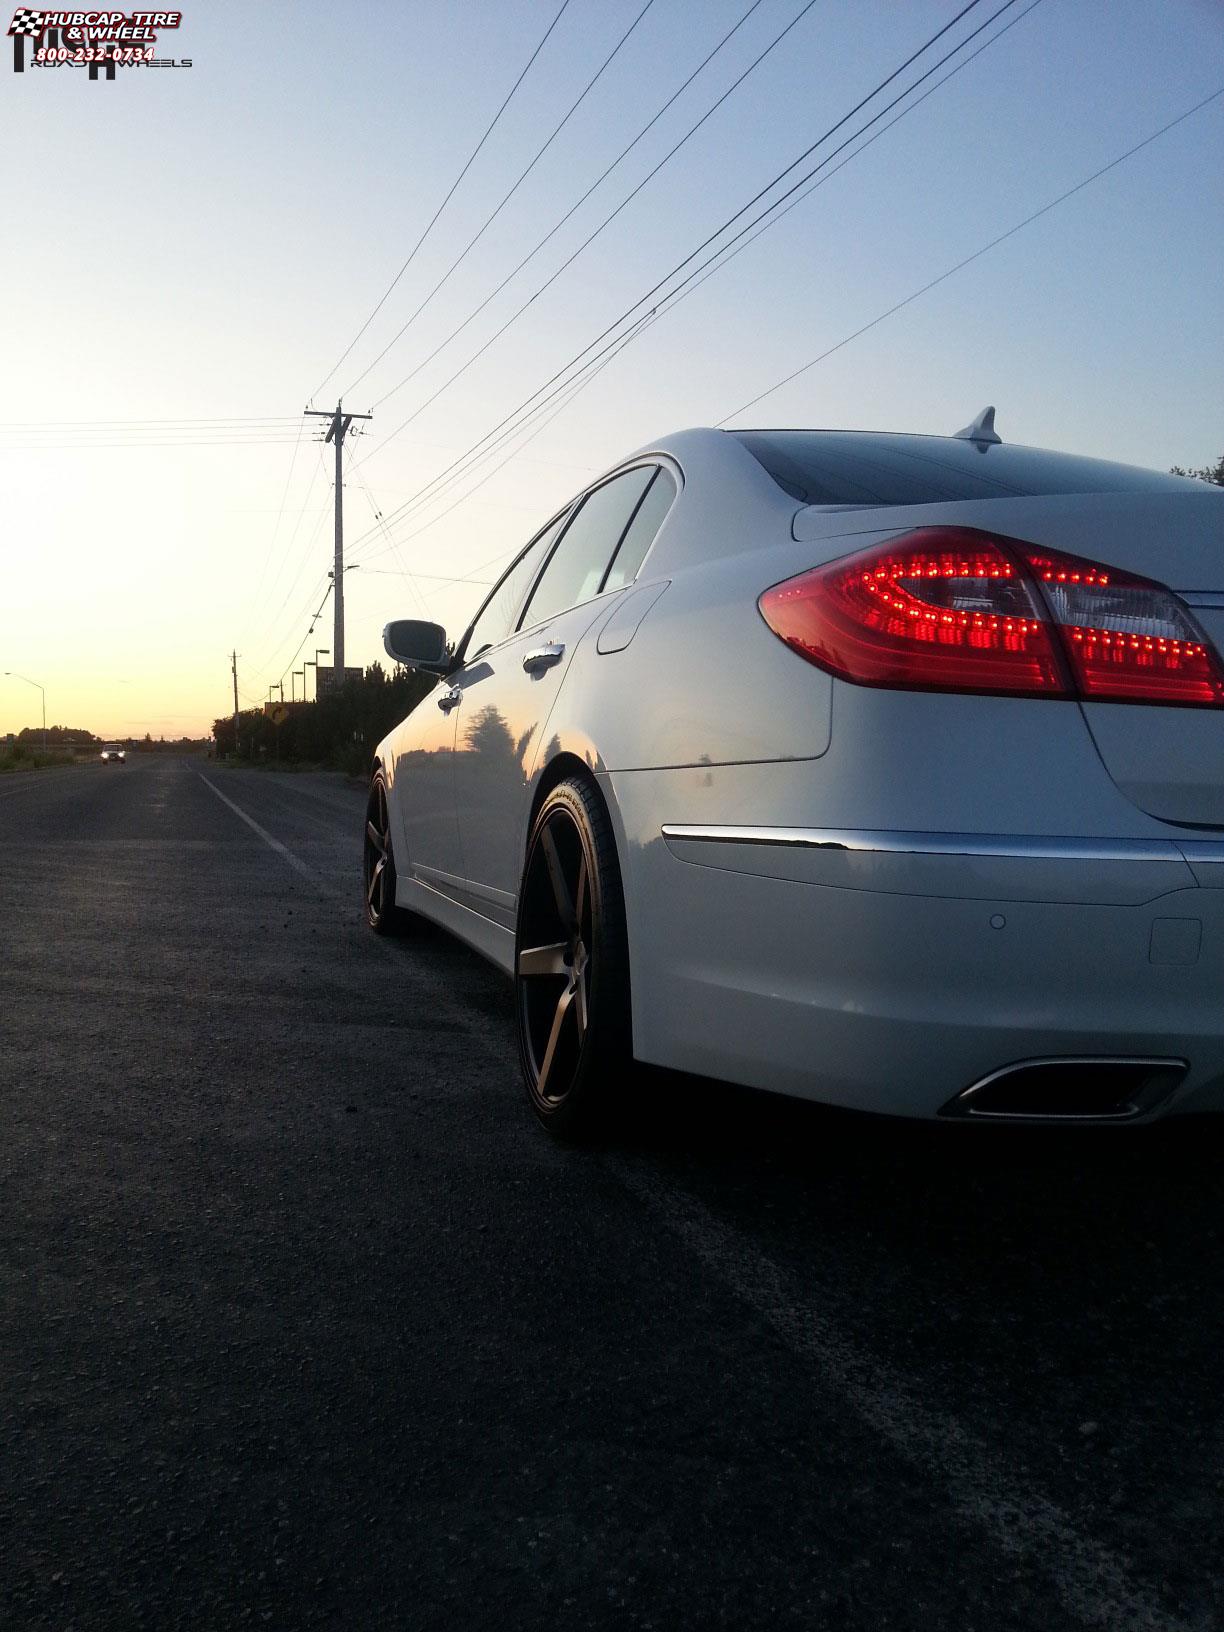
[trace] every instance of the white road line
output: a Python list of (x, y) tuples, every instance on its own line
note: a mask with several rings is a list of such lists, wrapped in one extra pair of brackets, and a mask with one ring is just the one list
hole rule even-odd
[(843, 1398), (865, 1422), (906, 1459), (937, 1471), (957, 1512), (985, 1532), (1004, 1555), (1025, 1562), (1050, 1580), (1066, 1608), (1084, 1623), (1117, 1632), (1198, 1632), (1207, 1623), (1186, 1621), (1171, 1613), (1130, 1577), (1123, 1562), (1107, 1548), (1080, 1534), (1066, 1514), (1042, 1495), (1013, 1487), (1005, 1473), (1006, 1445), (977, 1439), (954, 1417), (932, 1411), (904, 1380), (863, 1352), (812, 1299), (790, 1287), (780, 1268), (740, 1233), (710, 1212), (701, 1202), (640, 1168), (614, 1158), (609, 1162), (625, 1186), (654, 1213), (794, 1350), (817, 1369), (821, 1385)]
[(219, 799), (245, 823), (274, 851), (301, 875), (313, 882), (317, 882), (317, 875), (284, 845), (216, 787), (203, 772), (197, 772), (201, 780)]

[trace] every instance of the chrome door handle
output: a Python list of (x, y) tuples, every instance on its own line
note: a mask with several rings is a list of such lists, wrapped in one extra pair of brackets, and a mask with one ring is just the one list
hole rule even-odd
[(529, 673), (539, 673), (559, 662), (564, 654), (565, 648), (563, 644), (555, 643), (534, 649), (526, 654), (522, 661), (522, 668)]
[(437, 699), (437, 706), (444, 711), (448, 711), (461, 701), (462, 693), (459, 687), (451, 687)]

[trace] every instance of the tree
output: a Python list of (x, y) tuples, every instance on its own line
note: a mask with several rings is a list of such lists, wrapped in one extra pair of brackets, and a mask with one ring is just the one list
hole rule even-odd
[[(69, 728), (53, 724), (45, 733), (48, 746), (62, 747), (91, 745), (97, 740), (90, 731), (80, 728)], [(41, 746), (44, 734), (42, 727), (37, 726), (24, 728), (18, 735), (17, 741)]]
[[(399, 667), (389, 676), (379, 663), (371, 663), (360, 680), (352, 680), (318, 700), (287, 705), (287, 716), (278, 728), (262, 708), (241, 712), (236, 756), (239, 760), (317, 764), (362, 774), (368, 766), (373, 747), (437, 684), (434, 676), (411, 673)], [(233, 716), (214, 721), (217, 752), (227, 757), (235, 753)]]
[(1215, 464), (1195, 469), (1189, 469), (1177, 466), (1171, 468), (1171, 474), (1195, 478), (1218, 485), (1224, 486), (1224, 454), (1222, 454)]

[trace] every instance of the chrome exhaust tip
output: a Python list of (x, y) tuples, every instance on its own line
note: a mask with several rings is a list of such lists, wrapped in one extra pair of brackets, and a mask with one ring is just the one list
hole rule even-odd
[(1190, 1067), (1184, 1059), (1154, 1059), (1092, 1056), (1025, 1060), (1004, 1066), (966, 1087), (941, 1109), (941, 1116), (987, 1120), (1054, 1123), (1115, 1123), (1131, 1121), (1151, 1115), (1170, 1098)]

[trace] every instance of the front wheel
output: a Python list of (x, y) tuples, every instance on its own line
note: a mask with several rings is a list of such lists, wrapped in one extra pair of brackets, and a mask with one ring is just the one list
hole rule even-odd
[(611, 824), (599, 795), (587, 780), (577, 777), (558, 784), (545, 799), (530, 834), (519, 901), (515, 961), (516, 1014), (520, 1057), (529, 1100), (539, 1120), (555, 1134), (575, 1140), (606, 1128), (613, 1110), (625, 1109), (632, 1073), (629, 973), (623, 892)]
[(396, 874), (392, 841), (387, 790), (384, 774), (381, 769), (374, 773), (367, 803), (363, 856), (364, 909), (367, 924), (378, 935), (404, 934), (411, 927), (411, 915), (396, 905)]

